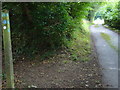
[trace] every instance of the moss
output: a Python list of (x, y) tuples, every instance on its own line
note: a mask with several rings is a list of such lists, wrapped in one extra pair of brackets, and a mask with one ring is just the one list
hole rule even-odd
[(95, 27), (99, 27), (99, 25), (97, 24), (95, 24)]
[(111, 39), (109, 35), (105, 33), (101, 33), (101, 35), (105, 40), (110, 41)]
[(112, 45), (111, 39), (109, 35), (105, 33), (101, 33), (101, 35), (106, 41), (110, 46), (110, 47), (114, 49), (118, 52), (117, 46), (116, 48), (113, 44)]

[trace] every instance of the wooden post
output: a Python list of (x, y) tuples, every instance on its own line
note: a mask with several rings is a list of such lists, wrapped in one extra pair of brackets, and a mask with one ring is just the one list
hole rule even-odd
[[(1, 19), (1, 12), (0, 13), (0, 90), (2, 89), (2, 29), (1, 26), (2, 28), (1, 22), (2, 24)], [(2, 4), (0, 0), (0, 10), (1, 10)]]
[(2, 13), (2, 22), (3, 34), (3, 38), (4, 50), (5, 64), (6, 79), (7, 84), (7, 88), (14, 88), (14, 81), (13, 66), (12, 51), (11, 45), (11, 41), (10, 28), (9, 13), (7, 10), (3, 10)]

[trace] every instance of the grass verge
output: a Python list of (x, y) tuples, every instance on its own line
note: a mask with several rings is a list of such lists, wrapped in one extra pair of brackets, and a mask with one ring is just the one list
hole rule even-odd
[(105, 27), (119, 34), (120, 34), (120, 30), (118, 30), (115, 28), (113, 28), (107, 25), (104, 25)]

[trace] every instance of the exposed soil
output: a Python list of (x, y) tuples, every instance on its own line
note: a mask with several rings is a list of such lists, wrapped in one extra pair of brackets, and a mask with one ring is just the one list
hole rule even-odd
[[(93, 49), (89, 59), (91, 60), (84, 62), (80, 60), (76, 61), (71, 60), (69, 52), (68, 52), (65, 50), (59, 50), (57, 54), (52, 57), (41, 62), (38, 57), (37, 59), (33, 61), (25, 60), (21, 60), (17, 61), (14, 65), (15, 81), (15, 87), (18, 88), (26, 88), (30, 87), (45, 88), (89, 88), (94, 88), (103, 87), (102, 82), (101, 76), (102, 77), (100, 69), (96, 55), (95, 51)], [(3, 81), (3, 87), (5, 87), (5, 81)]]

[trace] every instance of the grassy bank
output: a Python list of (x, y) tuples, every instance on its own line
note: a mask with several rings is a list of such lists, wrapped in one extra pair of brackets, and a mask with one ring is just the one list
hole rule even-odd
[[(86, 21), (87, 20), (84, 20), (80, 21), (80, 23), (74, 25), (75, 27), (74, 31), (75, 30), (71, 35), (72, 35), (72, 39), (71, 40), (65, 39), (66, 46), (63, 46), (64, 50), (68, 53), (70, 54), (70, 59), (74, 61), (81, 60), (81, 61), (85, 61), (89, 60), (89, 56), (91, 52), (90, 39), (90, 32), (89, 30), (90, 22)], [(41, 58), (42, 60), (46, 60), (45, 59), (50, 57), (54, 57), (55, 54), (59, 52), (56, 50), (54, 51), (46, 51), (43, 55), (39, 55), (41, 56), (37, 58)]]
[(75, 32), (73, 33), (73, 37), (74, 37), (72, 41), (69, 42), (68, 46), (71, 53), (71, 56), (72, 60), (80, 60), (85, 61), (89, 60), (89, 56), (91, 52), (90, 41), (90, 36), (89, 27), (90, 23), (88, 21), (84, 20), (83, 21), (82, 19), (81, 24), (82, 22), (81, 29), (78, 27), (77, 27)]

